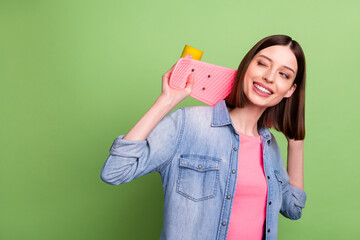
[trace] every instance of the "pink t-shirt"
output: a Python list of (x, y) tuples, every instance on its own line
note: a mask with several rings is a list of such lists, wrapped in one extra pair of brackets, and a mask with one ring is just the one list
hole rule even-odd
[(240, 133), (240, 145), (238, 162), (237, 183), (233, 203), (227, 238), (229, 240), (243, 239), (250, 240), (262, 240), (264, 223), (266, 215), (267, 183), (263, 167), (263, 157), (260, 137), (250, 136)]

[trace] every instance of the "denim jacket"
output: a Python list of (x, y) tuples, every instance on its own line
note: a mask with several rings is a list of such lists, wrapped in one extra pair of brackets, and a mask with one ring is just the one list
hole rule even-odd
[[(197, 240), (226, 239), (236, 185), (238, 165), (239, 136), (234, 128), (226, 106), (225, 101), (220, 101), (216, 106), (212, 107), (203, 106), (178, 109), (164, 117), (152, 131), (145, 141), (131, 141), (123, 140), (124, 134), (116, 138), (110, 150), (110, 154), (103, 167), (101, 173), (102, 180), (110, 184), (116, 185), (128, 182), (136, 178), (155, 171), (160, 173), (163, 185), (164, 197), (164, 205), (163, 226), (160, 239), (181, 240)], [(263, 151), (263, 163), (268, 187), (265, 229), (265, 239), (270, 240), (277, 239), (278, 218), (279, 212), (285, 217), (295, 220), (300, 218), (306, 201), (306, 193), (300, 189), (289, 184), (290, 179), (284, 167), (280, 151), (275, 139), (268, 129), (259, 128)]]

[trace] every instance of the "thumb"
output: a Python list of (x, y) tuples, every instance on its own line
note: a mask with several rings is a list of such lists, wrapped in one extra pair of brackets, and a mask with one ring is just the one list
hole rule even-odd
[(192, 73), (188, 76), (188, 80), (187, 80), (185, 89), (191, 90), (189, 91), (191, 92), (194, 82), (194, 74)]

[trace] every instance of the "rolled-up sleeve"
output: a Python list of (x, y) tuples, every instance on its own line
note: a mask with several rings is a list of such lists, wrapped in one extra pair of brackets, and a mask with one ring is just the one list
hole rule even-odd
[(124, 134), (116, 138), (110, 149), (110, 154), (103, 166), (100, 175), (102, 180), (107, 183), (115, 185), (128, 182), (136, 178), (152, 172), (161, 170), (169, 161), (171, 161), (175, 153), (182, 134), (184, 118), (183, 109), (178, 109), (167, 115), (163, 118), (151, 132), (145, 141), (132, 141), (124, 140)]
[(283, 169), (286, 173), (282, 173), (282, 179), (283, 177), (282, 186), (282, 203), (280, 211), (281, 214), (286, 217), (290, 219), (295, 220), (300, 219), (302, 215), (302, 210), (305, 206), (305, 204), (307, 197), (306, 193), (302, 190), (290, 184), (289, 183), (290, 180), (286, 171), (287, 170)]
[(282, 187), (282, 201), (280, 211), (281, 214), (287, 218), (294, 220), (300, 219), (302, 215), (302, 210), (305, 206), (305, 204), (307, 197), (306, 193), (302, 190), (290, 184), (290, 179), (287, 171), (284, 167), (284, 165), (280, 150), (273, 135), (272, 137), (272, 149), (274, 150), (272, 154), (277, 161), (278, 171), (274, 171), (276, 176), (280, 182)]

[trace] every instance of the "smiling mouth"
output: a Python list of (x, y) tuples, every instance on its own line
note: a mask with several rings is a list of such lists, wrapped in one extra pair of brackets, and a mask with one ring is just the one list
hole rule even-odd
[(265, 88), (261, 86), (256, 84), (257, 83), (253, 83), (254, 87), (261, 92), (268, 95), (271, 95), (274, 94)]

